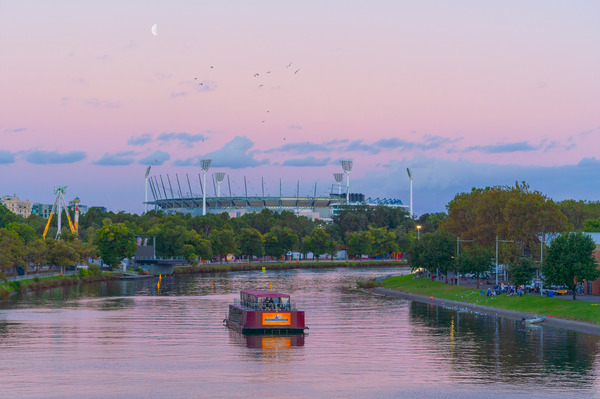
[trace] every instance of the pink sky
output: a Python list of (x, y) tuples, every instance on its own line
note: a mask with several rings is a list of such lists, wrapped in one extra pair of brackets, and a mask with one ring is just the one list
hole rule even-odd
[[(108, 205), (107, 196), (129, 211), (140, 212), (141, 160), (159, 150), (169, 155), (155, 164), (156, 174), (198, 174), (198, 166), (174, 166), (174, 161), (196, 162), (198, 158), (226, 147), (220, 168), (236, 177), (247, 175), (259, 183), (261, 175), (272, 185), (302, 179), (308, 186), (316, 180), (325, 190), (341, 158), (354, 159), (356, 188), (370, 196), (390, 196), (406, 200), (406, 177), (394, 161), (408, 167), (417, 158), (424, 169), (441, 162), (448, 170), (465, 161), (474, 165), (519, 165), (551, 173), (550, 169), (585, 164), (586, 180), (600, 175), (600, 24), (600, 4), (596, 1), (505, 1), (494, 4), (476, 1), (438, 2), (350, 2), (213, 2), (47, 2), (3, 1), (0, 7), (0, 194), (17, 194), (36, 201), (51, 202), (53, 185), (66, 184), (88, 205)], [(463, 190), (475, 185), (468, 180), (443, 186), (425, 170), (415, 187)], [(402, 188), (369, 186), (369, 173), (401, 179)], [(600, 199), (599, 183), (593, 191), (565, 193), (568, 198)], [(145, 145), (130, 145), (128, 140), (147, 137)], [(177, 133), (170, 140), (158, 140), (160, 133)], [(158, 24), (158, 37), (151, 34), (151, 25)], [(505, 184), (492, 178), (481, 184)], [(280, 166), (284, 163), (319, 166)], [(535, 173), (527, 180), (535, 187)]]

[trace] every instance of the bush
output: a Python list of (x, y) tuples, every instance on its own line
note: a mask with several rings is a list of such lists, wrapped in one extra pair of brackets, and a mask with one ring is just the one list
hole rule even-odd
[(79, 268), (79, 276), (80, 278), (88, 276), (88, 270), (83, 268)]
[(101, 275), (101, 269), (99, 265), (93, 264), (88, 266), (88, 275), (93, 276), (97, 276)]
[(36, 276), (37, 277), (34, 277), (33, 281), (37, 283), (39, 283), (40, 279), (40, 278)]
[(3, 300), (8, 299), (9, 295), (9, 292), (3, 289), (0, 289), (0, 300)]
[(20, 291), (21, 286), (21, 282), (19, 281), (13, 281), (9, 283), (9, 286), (15, 291)]
[(359, 280), (357, 281), (357, 285), (359, 288), (366, 289), (378, 287), (381, 287), (381, 283), (376, 282), (376, 280), (374, 279), (363, 281), (365, 280)]

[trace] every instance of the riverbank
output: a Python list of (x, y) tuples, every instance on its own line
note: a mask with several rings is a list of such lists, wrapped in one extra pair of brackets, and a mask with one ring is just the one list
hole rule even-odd
[(370, 292), (382, 295), (390, 296), (455, 308), (462, 308), (493, 316), (500, 316), (520, 321), (522, 317), (532, 317), (536, 315), (549, 317), (542, 324), (563, 328), (567, 328), (592, 334), (600, 335), (600, 306), (593, 303), (581, 301), (572, 301), (529, 295), (525, 295), (521, 297), (503, 295), (491, 297), (479, 294), (479, 290), (466, 287), (451, 285), (420, 278), (413, 279), (414, 274), (404, 276), (394, 277), (383, 281), (382, 287), (369, 288)]
[(118, 280), (121, 274), (117, 273), (104, 273), (97, 276), (80, 276), (76, 275), (66, 276), (61, 276), (43, 277), (41, 278), (35, 277), (31, 279), (16, 281), (0, 284), (0, 300), (8, 298), (11, 294), (19, 292), (26, 292), (35, 290), (52, 288), (104, 281)]
[(316, 262), (306, 262), (258, 263), (240, 263), (218, 264), (206, 264), (199, 267), (177, 267), (173, 270), (175, 275), (188, 274), (225, 272), (238, 271), (261, 271), (263, 267), (267, 270), (315, 269), (345, 267), (379, 267), (402, 266), (408, 266), (407, 261), (334, 261), (335, 262), (325, 260)]

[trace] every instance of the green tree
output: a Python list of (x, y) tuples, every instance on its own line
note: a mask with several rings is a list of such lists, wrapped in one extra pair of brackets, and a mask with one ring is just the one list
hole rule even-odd
[(48, 250), (48, 255), (47, 259), (50, 264), (61, 267), (61, 274), (64, 274), (64, 268), (71, 266), (81, 258), (77, 250), (72, 243), (64, 240), (60, 240), (46, 239)]
[(458, 266), (460, 273), (469, 273), (474, 274), (477, 278), (477, 287), (479, 290), (480, 284), (480, 277), (489, 271), (492, 266), (492, 260), (493, 254), (491, 250), (475, 244), (470, 248), (467, 247), (460, 251)]
[[(18, 235), (18, 234), (13, 231), (2, 228), (0, 230), (0, 279), (6, 281), (7, 279), (5, 273), (6, 269), (13, 267), (26, 267), (27, 265), (25, 261), (26, 250), (23, 242)], [(1, 205), (0, 208), (4, 208)]]
[(211, 244), (212, 249), (214, 253), (220, 257), (220, 262), (223, 263), (223, 259), (225, 259), (228, 254), (237, 254), (237, 247), (235, 233), (231, 227), (227, 224), (221, 229), (215, 229), (213, 228), (209, 237)]
[(377, 254), (381, 255), (384, 260), (390, 252), (397, 252), (398, 250), (397, 237), (393, 232), (389, 232), (386, 228), (380, 227), (382, 228), (371, 228), (370, 231), (374, 239), (373, 247), (371, 253)]
[(600, 217), (597, 219), (590, 219), (585, 221), (584, 224), (584, 231), (587, 232), (600, 232)]
[(518, 286), (525, 285), (531, 282), (535, 275), (537, 269), (533, 261), (530, 257), (526, 257), (518, 260), (510, 269), (510, 280), (513, 285)]
[(348, 232), (346, 235), (348, 250), (349, 255), (353, 257), (364, 255), (370, 255), (373, 251), (373, 247), (375, 240), (373, 236), (371, 231), (361, 232)]
[(45, 240), (41, 239), (37, 239), (27, 243), (25, 246), (25, 261), (27, 265), (31, 264), (31, 263), (35, 264), (44, 263), (48, 255), (47, 248)]
[(427, 233), (413, 243), (409, 252), (410, 261), (413, 268), (423, 268), (432, 273), (440, 272), (447, 275), (449, 271), (456, 268), (456, 263), (454, 258), (455, 250), (455, 242), (450, 234), (442, 231), (437, 231), (434, 233)]
[(584, 280), (591, 281), (596, 280), (600, 275), (593, 253), (595, 246), (594, 240), (588, 235), (580, 232), (573, 232), (563, 234), (552, 240), (543, 264), (543, 274), (547, 285), (565, 286), (572, 290), (573, 294), (573, 300), (576, 300), (576, 284)]
[(6, 229), (15, 232), (23, 241), (26, 244), (37, 239), (36, 233), (34, 229), (26, 224), (22, 223), (13, 222), (7, 224)]
[(261, 234), (257, 229), (251, 228), (242, 228), (238, 237), (238, 242), (241, 254), (247, 256), (249, 261), (252, 260), (252, 256), (260, 257), (264, 255), (265, 251), (264, 247), (263, 238)]
[(319, 259), (320, 255), (325, 254), (330, 254), (333, 252), (336, 245), (334, 241), (331, 238), (330, 234), (326, 233), (323, 229), (319, 228), (315, 228), (311, 233), (309, 237), (308, 244), (314, 258)]
[(97, 247), (104, 262), (114, 267), (120, 265), (125, 258), (131, 259), (137, 250), (137, 246), (134, 235), (127, 227), (120, 223), (116, 224), (109, 222), (102, 226), (97, 232), (97, 236), (94, 243)]

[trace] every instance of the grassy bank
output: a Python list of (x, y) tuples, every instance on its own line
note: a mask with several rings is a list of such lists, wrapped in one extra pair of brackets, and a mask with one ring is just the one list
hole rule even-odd
[(174, 274), (179, 275), (183, 274), (204, 273), (209, 273), (235, 271), (247, 271), (260, 270), (264, 267), (268, 270), (308, 269), (316, 269), (342, 267), (371, 267), (396, 266), (407, 265), (406, 261), (356, 261), (342, 262), (321, 261), (317, 262), (296, 262), (274, 263), (252, 263), (248, 264), (244, 263), (217, 264), (213, 263), (197, 267), (179, 267), (174, 269)]
[(102, 275), (94, 276), (85, 276), (81, 277), (77, 275), (68, 276), (36, 277), (26, 280), (16, 281), (0, 284), (0, 299), (6, 299), (13, 292), (25, 292), (40, 289), (54, 288), (64, 286), (71, 286), (84, 283), (89, 283), (103, 281), (108, 281), (118, 279), (120, 275), (113, 273), (103, 273)]
[(471, 288), (446, 284), (438, 281), (433, 282), (429, 279), (419, 278), (413, 279), (414, 274), (387, 279), (383, 283), (383, 287), (404, 292), (463, 302), (496, 308), (517, 311), (564, 319), (582, 321), (600, 325), (600, 306), (596, 303), (584, 301), (575, 301), (557, 298), (542, 297), (537, 295), (525, 295), (521, 297), (514, 296), (508, 297), (504, 295), (489, 297), (479, 294), (480, 290)]

